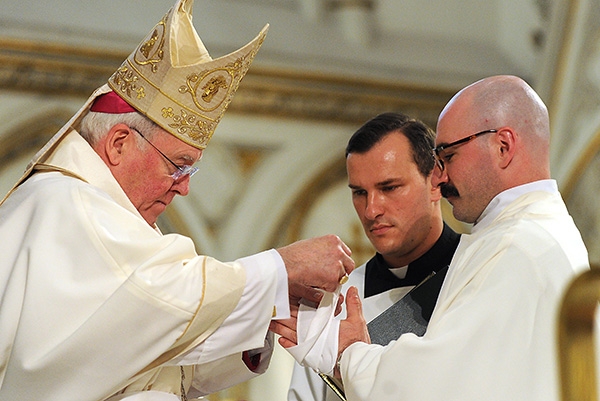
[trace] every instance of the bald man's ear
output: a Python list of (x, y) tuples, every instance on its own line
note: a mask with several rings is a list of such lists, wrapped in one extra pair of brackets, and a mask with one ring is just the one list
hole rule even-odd
[(497, 154), (499, 162), (499, 167), (504, 169), (508, 167), (512, 160), (515, 154), (518, 139), (517, 136), (511, 128), (501, 128), (496, 134), (495, 141), (496, 141), (494, 145), (497, 150)]
[(113, 166), (120, 164), (123, 156), (124, 150), (136, 139), (132, 136), (132, 132), (126, 124), (117, 124), (111, 128), (105, 137), (105, 139), (101, 145), (105, 154), (105, 161)]

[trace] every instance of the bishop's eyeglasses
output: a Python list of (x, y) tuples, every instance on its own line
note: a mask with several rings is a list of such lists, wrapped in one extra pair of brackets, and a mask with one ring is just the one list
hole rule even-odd
[(199, 169), (198, 167), (190, 166), (189, 165), (179, 166), (168, 157), (151, 142), (137, 129), (133, 127), (129, 127), (136, 132), (149, 144), (161, 155), (171, 164), (176, 168), (175, 172), (169, 176), (175, 180), (177, 180), (186, 175), (193, 176)]

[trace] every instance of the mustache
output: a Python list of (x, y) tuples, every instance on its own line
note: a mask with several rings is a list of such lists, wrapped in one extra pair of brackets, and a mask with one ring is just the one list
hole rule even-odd
[(441, 193), (443, 197), (448, 198), (449, 196), (458, 197), (460, 196), (458, 191), (455, 187), (450, 184), (445, 183), (447, 184), (442, 184), (440, 187)]

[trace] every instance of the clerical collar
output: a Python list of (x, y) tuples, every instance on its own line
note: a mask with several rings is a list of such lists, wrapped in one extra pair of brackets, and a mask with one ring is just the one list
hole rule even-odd
[(406, 265), (401, 267), (395, 268), (390, 267), (389, 269), (391, 273), (392, 273), (397, 277), (400, 279), (404, 279), (406, 276), (408, 269), (408, 265)]
[(419, 284), (433, 272), (437, 272), (449, 264), (460, 239), (460, 235), (456, 233), (448, 226), (444, 223), (444, 227), (440, 237), (432, 247), (422, 256), (409, 264), (406, 276), (402, 279), (399, 278), (390, 271), (391, 267), (385, 262), (382, 255), (378, 253), (371, 259), (366, 264), (364, 297), (372, 296), (398, 287), (413, 286)]

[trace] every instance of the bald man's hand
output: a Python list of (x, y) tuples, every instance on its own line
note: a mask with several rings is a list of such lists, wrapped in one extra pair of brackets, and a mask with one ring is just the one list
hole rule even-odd
[[(347, 318), (341, 322), (339, 332), (338, 359), (347, 347), (356, 342), (362, 342), (370, 344), (371, 342), (366, 323), (362, 310), (362, 304), (356, 287), (352, 286), (348, 290), (346, 294), (346, 304)], [(334, 376), (341, 379), (341, 373), (336, 363), (334, 371)]]

